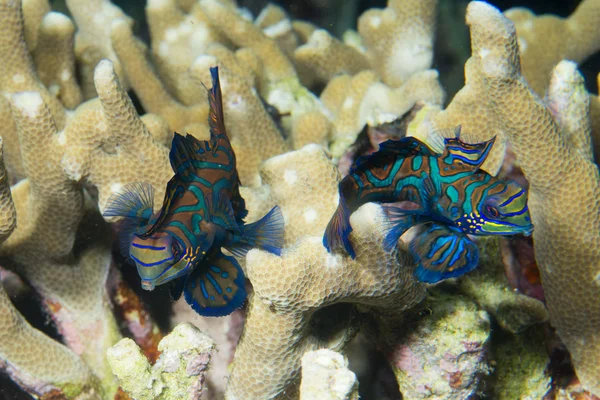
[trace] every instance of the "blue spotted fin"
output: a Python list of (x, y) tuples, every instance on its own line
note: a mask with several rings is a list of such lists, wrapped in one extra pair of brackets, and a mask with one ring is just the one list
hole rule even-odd
[(415, 275), (419, 281), (427, 283), (435, 283), (450, 278), (458, 277), (472, 270), (477, 266), (479, 254), (477, 246), (464, 233), (452, 229), (445, 225), (433, 224), (430, 228), (418, 235), (411, 242), (409, 247), (418, 264)]
[(248, 224), (240, 226), (240, 235), (235, 235), (234, 243), (225, 247), (234, 254), (239, 257), (245, 257), (248, 251), (254, 248), (258, 248), (280, 256), (284, 238), (284, 220), (280, 207), (274, 206), (271, 211), (258, 221)]
[(384, 223), (385, 237), (384, 236), (383, 246), (384, 250), (389, 252), (394, 249), (401, 236), (410, 228), (415, 225), (431, 221), (430, 218), (423, 209), (412, 210), (408, 210), (393, 206), (384, 206), (384, 210), (388, 218)]
[(350, 211), (342, 194), (340, 193), (339, 203), (335, 213), (326, 227), (323, 239), (323, 244), (329, 253), (343, 247), (353, 260), (356, 258), (356, 254), (350, 241), (349, 236), (352, 231), (352, 228), (350, 222)]
[(133, 182), (125, 185), (118, 191), (111, 195), (108, 200), (103, 215), (105, 217), (124, 217), (119, 226), (119, 239), (120, 251), (125, 258), (129, 258), (129, 250), (134, 233), (142, 227), (150, 224), (153, 216), (154, 192), (152, 185), (142, 182)]
[(234, 257), (226, 256), (219, 251), (212, 256), (202, 261), (191, 273), (186, 280), (183, 292), (185, 298), (189, 305), (199, 314), (203, 316), (226, 316), (242, 306), (246, 297), (244, 272)]
[(461, 127), (457, 125), (454, 138), (445, 138), (444, 140), (445, 148), (442, 157), (450, 164), (457, 162), (458, 163), (469, 165), (475, 169), (479, 169), (486, 159), (495, 141), (495, 137), (487, 141), (472, 144), (468, 143), (477, 139), (470, 139), (468, 134), (461, 134)]

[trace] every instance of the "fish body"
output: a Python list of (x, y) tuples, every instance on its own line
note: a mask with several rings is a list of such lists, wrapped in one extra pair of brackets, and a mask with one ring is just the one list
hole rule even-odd
[(238, 256), (243, 256), (254, 246), (279, 255), (283, 242), (283, 220), (280, 209), (276, 206), (263, 219), (251, 224), (245, 224), (243, 220), (247, 213), (244, 200), (239, 193), (240, 182), (237, 171), (235, 154), (227, 136), (224, 123), (221, 94), (217, 68), (211, 68), (213, 86), (208, 95), (210, 106), (209, 121), (211, 136), (209, 141), (200, 141), (189, 135), (183, 136), (175, 133), (169, 157), (174, 175), (167, 185), (163, 204), (157, 215), (152, 215), (152, 189), (147, 184), (135, 183), (126, 186), (124, 190), (110, 198), (104, 216), (125, 216), (126, 225), (120, 236), (122, 252), (135, 264), (142, 281), (142, 287), (152, 291), (156, 286), (171, 282), (172, 293), (176, 299), (183, 292), (188, 303), (201, 315), (215, 316), (226, 315), (241, 306), (246, 296), (244, 288), (244, 273), (234, 257), (226, 256), (220, 251), (223, 246)]
[(402, 202), (411, 202), (415, 206), (410, 209), (393, 206), (385, 207), (389, 218), (384, 247), (389, 250), (393, 248), (402, 234), (412, 226), (428, 222), (433, 226), (411, 242), (410, 248), (420, 263), (416, 271), (417, 278), (430, 283), (463, 274), (476, 266), (478, 257), (477, 248), (466, 235), (509, 235), (521, 233), (529, 235), (533, 230), (527, 206), (527, 192), (514, 182), (500, 180), (479, 169), (495, 140), (474, 144), (468, 144), (461, 141), (459, 128), (455, 138), (445, 139), (443, 152), (439, 155), (417, 139), (410, 137), (385, 142), (380, 145), (380, 150), (368, 156), (359, 158), (349, 174), (339, 184), (340, 200), (337, 210), (326, 229), (323, 240), (325, 247), (330, 251), (343, 248), (354, 259), (355, 253), (348, 237), (352, 229), (349, 220), (351, 213), (367, 202), (391, 203)]

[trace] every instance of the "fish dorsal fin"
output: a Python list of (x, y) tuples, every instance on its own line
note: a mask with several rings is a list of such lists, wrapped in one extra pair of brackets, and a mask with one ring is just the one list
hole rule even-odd
[(355, 162), (354, 166), (357, 167), (367, 162), (374, 162), (378, 160), (384, 160), (389, 157), (407, 157), (413, 155), (422, 155), (429, 156), (434, 154), (424, 143), (413, 137), (405, 137), (398, 140), (388, 140), (380, 144), (378, 151), (368, 155), (359, 157)]
[[(444, 140), (445, 148), (442, 156), (446, 163), (451, 164), (458, 163), (472, 167), (474, 169), (479, 169), (486, 159), (495, 141), (495, 137), (487, 141), (476, 143), (468, 143), (461, 141), (461, 131), (460, 126), (458, 126), (455, 131), (455, 138), (445, 138)], [(462, 135), (464, 140), (466, 135)]]
[(173, 170), (177, 175), (184, 176), (193, 173), (194, 169), (192, 161), (198, 158), (194, 153), (190, 142), (196, 139), (189, 135), (184, 136), (176, 132), (175, 132), (172, 141), (172, 145), (169, 154), (170, 163)]
[(435, 155), (424, 143), (417, 139), (413, 137), (405, 137), (398, 140), (388, 140), (380, 144), (379, 152), (395, 153), (401, 155), (409, 156), (410, 155)]
[(211, 67), (210, 70), (212, 81), (212, 86), (210, 90), (208, 90), (208, 100), (210, 108), (208, 119), (208, 123), (210, 128), (210, 143), (213, 154), (216, 151), (219, 139), (220, 140), (227, 137), (224, 121), (224, 115), (221, 90), (218, 69), (218, 67)]

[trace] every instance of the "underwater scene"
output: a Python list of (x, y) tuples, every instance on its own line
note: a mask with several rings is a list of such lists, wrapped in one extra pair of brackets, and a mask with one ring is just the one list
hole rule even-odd
[(455, 399), (600, 400), (600, 177), (596, 157), (600, 157), (600, 0), (538, 1), (534, 0), (236, 0), (0, 0), (0, 400), (197, 400), (398, 400)]

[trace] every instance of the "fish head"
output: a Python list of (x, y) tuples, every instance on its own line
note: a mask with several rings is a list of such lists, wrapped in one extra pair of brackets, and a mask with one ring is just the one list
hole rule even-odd
[(528, 207), (527, 202), (527, 191), (516, 183), (511, 181), (502, 181), (494, 180), (494, 190), (483, 196), (474, 203), (470, 214), (464, 214), (461, 220), (462, 224), (457, 224), (464, 232), (479, 235), (506, 235), (523, 234), (527, 236), (531, 235), (534, 229)]
[(157, 286), (182, 276), (190, 272), (194, 264), (194, 259), (185, 255), (192, 253), (186, 249), (184, 244), (168, 233), (164, 232), (158, 232), (151, 235), (134, 235), (130, 248), (130, 256), (137, 268), (138, 273), (142, 280), (141, 284), (143, 289), (148, 290), (152, 290)]

